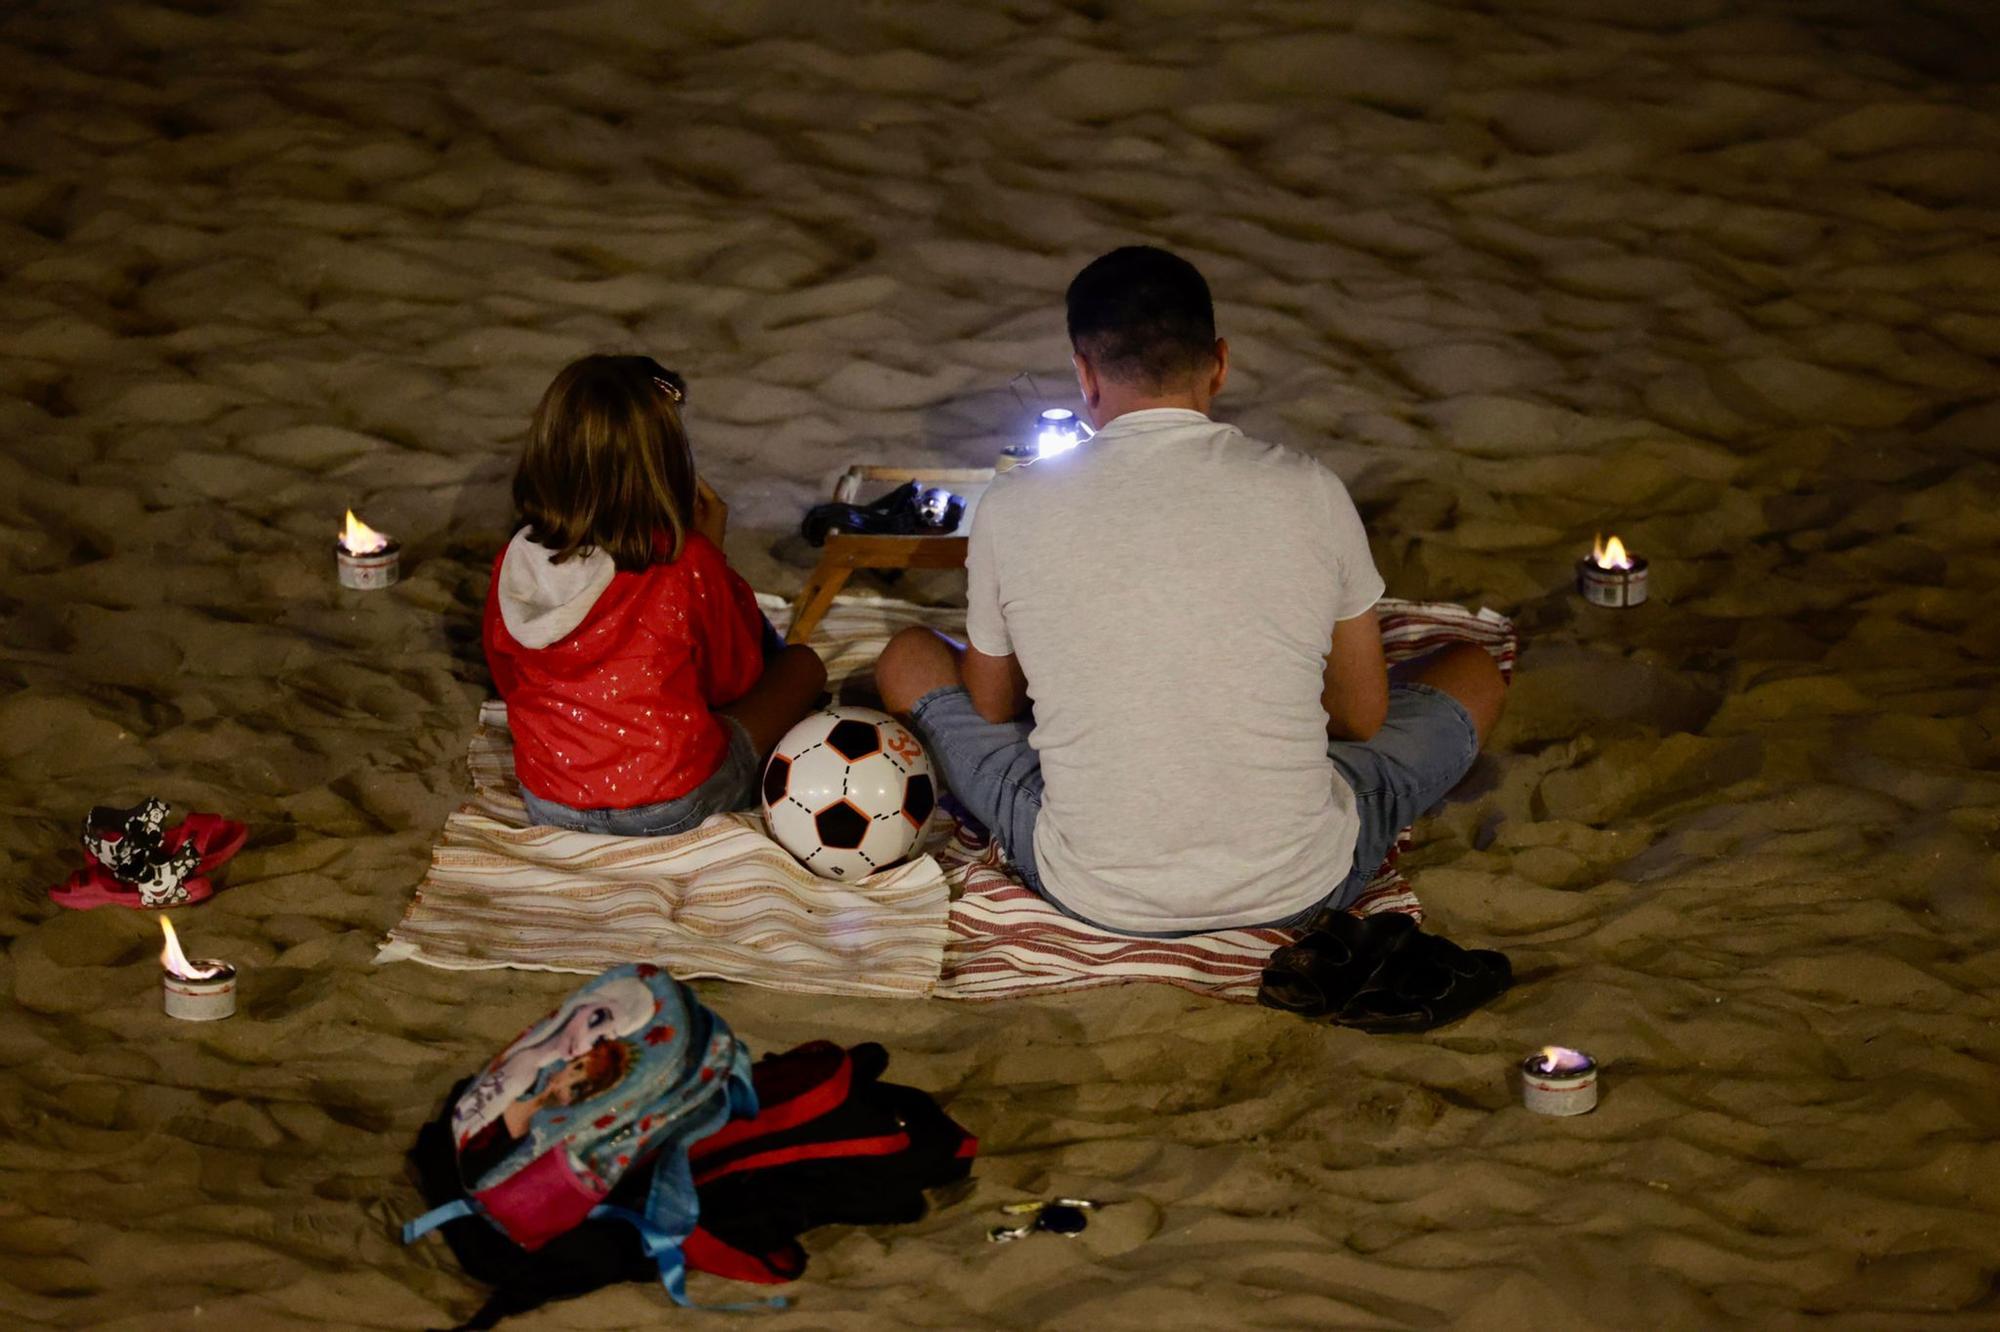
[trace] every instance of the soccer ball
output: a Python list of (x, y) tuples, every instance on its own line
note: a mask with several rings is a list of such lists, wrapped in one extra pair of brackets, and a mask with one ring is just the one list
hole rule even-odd
[(936, 802), (930, 763), (920, 743), (906, 726), (884, 713), (861, 707), (836, 706), (810, 714), (783, 737), (765, 767), (762, 784), (762, 810), (771, 836), (820, 877), (852, 882), (903, 859), (914, 845)]

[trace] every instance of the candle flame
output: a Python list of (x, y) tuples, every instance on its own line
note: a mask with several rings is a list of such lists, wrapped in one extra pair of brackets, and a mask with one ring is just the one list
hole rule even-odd
[(1599, 568), (1624, 570), (1632, 568), (1632, 561), (1619, 537), (1613, 535), (1606, 541), (1600, 536), (1594, 539), (1592, 560)]
[(345, 523), (338, 542), (350, 555), (362, 555), (378, 552), (389, 544), (389, 538), (376, 531), (357, 518), (350, 508), (346, 513)]
[(221, 968), (217, 966), (197, 966), (189, 961), (183, 952), (170, 919), (163, 915), (160, 919), (164, 937), (164, 944), (160, 956), (163, 967), (170, 974), (181, 979), (205, 979), (220, 974)]
[(1580, 1071), (1588, 1065), (1588, 1058), (1580, 1052), (1567, 1048), (1550, 1045), (1543, 1047), (1540, 1054), (1543, 1070), (1548, 1073), (1559, 1073)]

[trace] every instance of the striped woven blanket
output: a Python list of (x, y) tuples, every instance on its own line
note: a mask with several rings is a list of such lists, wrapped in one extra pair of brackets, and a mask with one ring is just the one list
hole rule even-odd
[[(509, 967), (591, 973), (623, 961), (657, 960), (682, 977), (719, 977), (791, 991), (984, 999), (1074, 990), (1134, 980), (1160, 981), (1239, 1002), (1253, 999), (1263, 962), (1291, 936), (1276, 930), (1232, 930), (1172, 940), (1139, 939), (1084, 925), (1054, 911), (1021, 884), (986, 838), (938, 811), (913, 860), (853, 884), (815, 878), (766, 836), (755, 814), (717, 816), (696, 830), (672, 838), (617, 838), (528, 826), (515, 779), (503, 704), (484, 706), (468, 757), (475, 793), (446, 823), (429, 871), (376, 960), (410, 960), (459, 969)], [(868, 669), (891, 634), (912, 623), (961, 632), (963, 613), (851, 596), (838, 600), (815, 636), (834, 692)], [(1477, 642), (1511, 672), (1516, 643), (1511, 623), (1490, 611), (1385, 600), (1379, 607), (1387, 652), (1393, 662), (1453, 641)], [(1356, 909), (1421, 912), (1392, 855)], [(789, 609), (774, 597), (759, 598), (781, 628)]]

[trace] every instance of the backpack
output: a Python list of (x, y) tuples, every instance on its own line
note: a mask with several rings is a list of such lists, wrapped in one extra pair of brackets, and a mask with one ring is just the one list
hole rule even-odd
[(683, 1247), (690, 1268), (743, 1281), (773, 1283), (796, 1279), (808, 1261), (798, 1238), (804, 1231), (828, 1224), (869, 1225), (913, 1222), (927, 1212), (926, 1191), (967, 1177), (978, 1143), (921, 1090), (880, 1081), (889, 1059), (884, 1047), (871, 1041), (846, 1050), (827, 1042), (815, 1042), (759, 1061), (751, 1070), (761, 1108), (755, 1117), (730, 1122), (694, 1145), (689, 1156), (701, 1210), (699, 1223)]
[(594, 1220), (626, 1228), (675, 1302), (687, 1304), (680, 1245), (693, 1228), (698, 1205), (688, 1165), (687, 1147), (735, 1117), (756, 1114), (747, 1053), (724, 1022), (678, 981), (652, 964), (629, 964), (606, 971), (511, 1043), (481, 1073), (454, 1088), (447, 1113), (428, 1127), (428, 1165), (420, 1167), (433, 1208), (403, 1228), (406, 1244), (443, 1225), (456, 1251), (468, 1244), (481, 1253), (537, 1254)]
[[(916, 1220), (927, 1210), (923, 1191), (966, 1177), (978, 1144), (921, 1091), (880, 1081), (888, 1054), (873, 1042), (847, 1050), (823, 1041), (759, 1060), (750, 1073), (761, 1109), (753, 1118), (733, 1120), (693, 1145), (689, 1155), (700, 1220), (679, 1247), (685, 1267), (754, 1283), (791, 1281), (805, 1270), (806, 1256), (797, 1236), (821, 1224), (875, 1224)], [(586, 1220), (531, 1252), (473, 1216), (446, 1221), (442, 1230), (467, 1274), (497, 1289), (465, 1328), (490, 1328), (503, 1317), (619, 1281), (657, 1279), (657, 1266), (638, 1231), (612, 1215)], [(448, 1204), (462, 1195), (448, 1111), (422, 1128), (411, 1157), (424, 1195), (432, 1204)], [(644, 1174), (628, 1174), (611, 1190), (609, 1205), (628, 1211), (644, 1205)]]

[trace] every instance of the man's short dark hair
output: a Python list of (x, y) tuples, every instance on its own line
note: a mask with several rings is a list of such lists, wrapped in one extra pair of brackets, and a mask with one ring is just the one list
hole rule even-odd
[(1191, 263), (1165, 250), (1149, 246), (1127, 246), (1112, 251), (1089, 263), (1073, 280), (1066, 293), (1067, 324), (1072, 346), (1110, 379), (1157, 389), (1182, 382), (1201, 372), (1213, 360), (1216, 340), (1212, 298), (1206, 281)]

